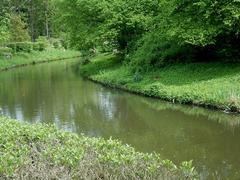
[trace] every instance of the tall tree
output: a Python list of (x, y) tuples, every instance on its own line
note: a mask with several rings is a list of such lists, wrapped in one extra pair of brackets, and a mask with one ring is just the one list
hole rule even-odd
[(16, 42), (29, 41), (30, 39), (30, 37), (28, 33), (27, 26), (21, 19), (21, 16), (13, 14), (12, 14), (10, 18), (10, 41)]

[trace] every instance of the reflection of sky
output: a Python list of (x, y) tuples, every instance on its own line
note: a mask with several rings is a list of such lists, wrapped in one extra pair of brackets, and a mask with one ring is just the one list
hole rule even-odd
[(100, 91), (98, 94), (99, 102), (99, 106), (101, 110), (104, 114), (104, 116), (106, 119), (107, 120), (112, 120), (114, 119), (114, 115), (116, 112), (116, 105), (115, 105), (113, 100), (111, 100), (112, 96), (110, 93), (104, 93)]

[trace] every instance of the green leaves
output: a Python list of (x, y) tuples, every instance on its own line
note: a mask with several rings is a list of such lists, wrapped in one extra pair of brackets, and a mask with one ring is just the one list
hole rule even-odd
[(33, 125), (21, 123), (4, 117), (0, 117), (0, 177), (7, 177), (11, 179), (21, 178), (23, 173), (25, 178), (38, 177), (40, 172), (46, 179), (52, 179), (60, 174), (62, 177), (67, 175), (68, 179), (76, 178), (85, 179), (93, 179), (101, 177), (105, 177), (105, 179), (121, 179), (125, 178), (132, 179), (158, 179), (162, 177), (173, 179), (190, 179), (195, 177), (188, 173), (194, 171), (191, 164), (186, 163), (179, 169), (171, 162), (166, 160), (162, 160), (158, 154), (146, 154), (137, 152), (131, 147), (116, 140), (105, 140), (101, 138), (90, 138), (60, 131), (56, 127), (49, 125), (43, 125), (39, 124)]
[(4, 43), (8, 41), (10, 37), (10, 33), (8, 25), (9, 21), (9, 19), (7, 17), (3, 16), (4, 17), (0, 17), (0, 46), (3, 42)]
[[(140, 3), (136, 0), (132, 1), (120, 0), (107, 1), (109, 0), (99, 1), (93, 0), (89, 1), (83, 0), (79, 0), (77, 1), (63, 1), (59, 3), (60, 11), (64, 12), (67, 11), (68, 16), (63, 15), (59, 18), (63, 20), (67, 32), (70, 34), (70, 38), (73, 46), (77, 47), (79, 49), (87, 49), (95, 47), (103, 47), (107, 43), (111, 45), (110, 51), (116, 48), (121, 50), (125, 50), (130, 43), (136, 39), (140, 35), (148, 30), (153, 17), (157, 15), (156, 11), (159, 11), (158, 0), (145, 0)], [(66, 10), (65, 7), (69, 7)]]

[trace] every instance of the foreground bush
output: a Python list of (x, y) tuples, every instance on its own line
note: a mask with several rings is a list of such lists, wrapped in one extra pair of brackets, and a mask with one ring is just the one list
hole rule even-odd
[(32, 125), (18, 122), (4, 117), (0, 117), (0, 179), (5, 178), (14, 179), (18, 178), (27, 179), (76, 179), (193, 179), (195, 172), (190, 163), (184, 162), (178, 169), (173, 163), (168, 160), (162, 160), (157, 154), (146, 154), (137, 152), (131, 147), (122, 144), (115, 140), (104, 140), (100, 138), (89, 138), (82, 135), (78, 136), (74, 134), (60, 131), (53, 126), (40, 124)]

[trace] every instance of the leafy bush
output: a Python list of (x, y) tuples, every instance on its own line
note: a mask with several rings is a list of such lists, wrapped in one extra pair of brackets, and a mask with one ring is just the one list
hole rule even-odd
[(38, 51), (42, 51), (46, 50), (47, 47), (45, 43), (43, 42), (36, 42), (34, 43), (38, 44)]
[(8, 41), (10, 37), (10, 32), (8, 24), (9, 24), (9, 17), (8, 19), (7, 15), (3, 14), (1, 14), (0, 19), (0, 44), (4, 43)]
[(12, 54), (12, 49), (7, 47), (0, 47), (0, 56), (10, 56), (11, 58)]
[(36, 40), (36, 42), (40, 43), (40, 49), (43, 50), (49, 47), (49, 45), (50, 45), (48, 40), (47, 37), (43, 36), (39, 36)]
[(34, 42), (33, 45), (33, 50), (35, 51), (39, 51), (40, 47), (39, 43), (38, 42)]
[(32, 125), (11, 120), (4, 117), (0, 117), (0, 142), (1, 146), (0, 167), (0, 177), (4, 179), (20, 179), (24, 175), (24, 179), (39, 179), (39, 177), (46, 179), (134, 179), (160, 179), (164, 178), (173, 179), (193, 179), (197, 174), (190, 162), (183, 162), (179, 168), (170, 161), (161, 159), (159, 155), (155, 154), (147, 154), (136, 152), (132, 147), (122, 144), (118, 141), (110, 139), (106, 140), (99, 138), (89, 138), (82, 135), (81, 136), (57, 130), (55, 126), (38, 124)]
[(25, 52), (28, 53), (32, 51), (32, 50), (37, 51), (44, 51), (46, 48), (45, 44), (41, 42), (33, 42), (35, 43), (29, 42), (14, 42), (16, 43), (12, 42), (14, 43), (8, 43), (6, 46), (9, 48), (11, 48), (13, 53)]
[(16, 52), (23, 52), (30, 53), (33, 49), (33, 44), (30, 42), (17, 42), (16, 45)]
[(16, 49), (16, 43), (8, 43), (6, 46), (9, 48), (11, 48), (13, 53), (16, 53), (17, 49), (16, 51), (17, 47)]
[(52, 38), (49, 40), (51, 45), (55, 48), (58, 49), (58, 48), (62, 48), (62, 41), (60, 39), (54, 38)]

